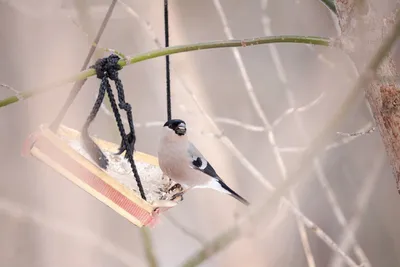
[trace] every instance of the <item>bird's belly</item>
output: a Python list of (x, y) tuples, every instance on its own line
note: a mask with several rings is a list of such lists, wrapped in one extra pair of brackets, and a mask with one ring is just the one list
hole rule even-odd
[[(171, 154), (167, 156), (159, 155), (159, 165), (164, 174), (166, 175), (175, 182), (185, 185), (187, 185), (188, 181), (187, 182), (187, 177), (190, 177), (189, 169), (190, 171), (189, 163), (187, 159), (182, 159), (181, 157), (177, 157), (176, 155)], [(190, 180), (189, 183), (190, 185)]]

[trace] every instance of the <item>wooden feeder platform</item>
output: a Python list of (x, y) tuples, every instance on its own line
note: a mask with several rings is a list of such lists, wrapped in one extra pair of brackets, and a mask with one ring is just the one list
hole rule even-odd
[(121, 155), (114, 155), (118, 150), (118, 145), (98, 138), (92, 137), (109, 160), (108, 170), (103, 170), (92, 161), (81, 145), (80, 138), (80, 132), (62, 125), (58, 128), (57, 135), (43, 124), (37, 132), (32, 133), (26, 141), (22, 152), (24, 156), (32, 155), (49, 166), (79, 187), (102, 202), (138, 227), (149, 226), (154, 226), (160, 213), (176, 205), (177, 202), (169, 200), (172, 195), (168, 192), (172, 185), (170, 179), (163, 176), (162, 172), (158, 166), (158, 161), (156, 157), (140, 152), (135, 152), (134, 157), (148, 201), (143, 200), (138, 193), (137, 185), (127, 160)]

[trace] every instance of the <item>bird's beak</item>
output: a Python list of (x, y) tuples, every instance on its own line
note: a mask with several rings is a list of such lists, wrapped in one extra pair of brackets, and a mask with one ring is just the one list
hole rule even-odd
[(186, 125), (183, 123), (181, 123), (181, 125), (180, 123), (176, 129), (176, 132), (179, 134), (185, 134), (186, 132)]

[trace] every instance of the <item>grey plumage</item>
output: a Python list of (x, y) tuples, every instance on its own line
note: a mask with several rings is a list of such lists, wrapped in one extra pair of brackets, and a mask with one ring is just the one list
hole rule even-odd
[(158, 152), (159, 165), (164, 174), (174, 181), (180, 184), (187, 189), (192, 188), (210, 188), (230, 195), (244, 204), (249, 206), (249, 202), (228, 187), (220, 177), (212, 166), (200, 152), (188, 139), (186, 132), (186, 123), (181, 120), (171, 120), (164, 123), (163, 133), (161, 137)]

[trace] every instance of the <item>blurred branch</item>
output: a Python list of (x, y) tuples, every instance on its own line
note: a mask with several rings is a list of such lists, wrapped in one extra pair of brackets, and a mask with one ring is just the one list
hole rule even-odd
[[(74, 80), (75, 82), (68, 96), (68, 97), (54, 121), (51, 124), (52, 130), (56, 130), (64, 117), (68, 109), (72, 104), (77, 95), (86, 81), (86, 78), (78, 80)], [(102, 22), (95, 38), (94, 39), (93, 43), (96, 44), (99, 42), (104, 31), (113, 12), (117, 0), (113, 0), (110, 5), (104, 18)], [(88, 66), (91, 59), (96, 50), (96, 45), (92, 44), (82, 66), (81, 71), (85, 70)], [(79, 13), (81, 18), (87, 22), (88, 18), (84, 19), (85, 14), (81, 13), (87, 13), (87, 5), (85, 8), (85, 2), (76, 0), (75, 4), (76, 4)], [(84, 26), (87, 25), (85, 22)]]
[[(347, 136), (338, 141), (328, 145), (326, 148), (326, 151), (328, 151), (332, 149), (337, 148), (341, 146), (345, 145), (357, 139), (357, 136)], [(365, 132), (372, 128), (373, 126), (372, 122), (369, 122), (356, 132)]]
[(188, 236), (195, 240), (201, 245), (205, 245), (206, 243), (205, 239), (201, 236), (188, 229), (172, 216), (167, 214), (165, 214), (164, 217), (171, 222), (172, 226), (173, 225), (184, 233)]
[(335, 14), (337, 15), (338, 14), (336, 8), (335, 4), (335, 0), (320, 0), (320, 2), (321, 2), (329, 9)]
[(0, 83), (0, 87), (6, 88), (7, 89), (13, 92), (17, 98), (21, 100), (22, 97), (19, 91), (18, 91), (12, 87), (6, 84), (4, 84)]
[(132, 251), (126, 251), (124, 247), (120, 247), (103, 238), (99, 234), (91, 232), (90, 229), (85, 229), (73, 226), (73, 223), (55, 218), (49, 217), (45, 214), (33, 210), (32, 207), (24, 206), (20, 204), (11, 202), (9, 200), (0, 198), (0, 214), (5, 214), (10, 217), (14, 218), (20, 222), (24, 222), (44, 228), (50, 231), (55, 235), (62, 235), (66, 237), (76, 239), (77, 242), (83, 243), (99, 250), (103, 253), (112, 257), (120, 262), (125, 266), (130, 266), (134, 265), (143, 266), (143, 263), (139, 257), (136, 257)]
[[(261, 218), (265, 216), (272, 206), (278, 202), (282, 195), (286, 193), (291, 187), (311, 177), (310, 172), (310, 166), (314, 159), (315, 155), (323, 151), (325, 145), (331, 138), (336, 129), (346, 115), (352, 108), (354, 104), (362, 94), (363, 90), (372, 82), (375, 77), (377, 69), (391, 49), (400, 32), (400, 20), (397, 20), (395, 25), (382, 44), (375, 53), (363, 72), (358, 79), (353, 89), (350, 91), (348, 96), (321, 132), (311, 143), (308, 149), (299, 160), (298, 167), (293, 169), (288, 175), (289, 179), (285, 180), (277, 190), (268, 197), (263, 204), (255, 208), (251, 207), (249, 214), (223, 233), (219, 235), (204, 248), (197, 252), (184, 263), (183, 266), (189, 267), (197, 266), (208, 258), (219, 252), (230, 244), (240, 236), (240, 230), (243, 224), (247, 222), (257, 223)], [(352, 264), (347, 262), (350, 266)]]
[[(305, 226), (309, 229), (316, 233), (331, 249), (340, 255), (340, 258), (344, 260), (348, 265), (349, 266), (354, 267), (358, 267), (358, 265), (340, 248), (323, 230), (315, 225), (314, 223), (307, 218), (301, 213), (300, 212), (296, 212), (295, 214), (296, 216), (301, 218), (304, 223), (305, 221)], [(292, 205), (291, 203), (287, 202), (286, 201), (286, 205)]]
[(139, 230), (141, 230), (141, 233), (143, 241), (145, 251), (146, 259), (147, 257), (147, 262), (149, 267), (157, 267), (158, 265), (157, 260), (154, 254), (153, 249), (153, 248), (150, 231), (147, 227), (143, 227)]
[[(327, 151), (338, 148), (351, 142), (355, 140), (359, 136), (346, 136), (346, 137), (339, 140), (330, 144), (325, 147), (325, 151)], [(280, 152), (291, 153), (300, 153), (305, 151), (307, 147), (279, 147)], [(365, 132), (372, 128), (373, 127), (371, 122), (365, 125), (360, 129), (356, 132), (360, 133)]]
[(123, 1), (122, 0), (118, 0), (118, 2), (126, 11), (129, 14), (138, 21), (140, 25), (144, 28), (149, 36), (158, 48), (160, 48), (164, 46), (162, 44), (155, 33), (153, 28), (151, 24), (146, 20), (141, 18), (137, 12), (131, 7)]
[[(373, 191), (376, 183), (380, 177), (380, 173), (385, 165), (386, 156), (380, 151), (375, 154), (373, 165), (369, 171), (368, 176), (364, 179), (364, 183), (357, 197), (355, 210), (354, 214), (350, 219), (347, 225), (343, 231), (339, 239), (340, 240), (339, 244), (341, 249), (342, 249), (346, 252), (354, 243), (354, 238), (351, 238), (356, 235), (356, 232), (361, 222), (361, 218), (364, 213)], [(341, 258), (337, 257), (334, 257), (329, 264), (330, 267), (337, 267), (341, 266), (342, 262)], [(354, 252), (357, 253), (357, 251)]]
[[(345, 229), (350, 225), (346, 219), (342, 210), (341, 209), (336, 196), (324, 172), (320, 161), (316, 158), (314, 161), (314, 166), (317, 173), (317, 177), (321, 184), (321, 185), (325, 192), (328, 200), (332, 208), (334, 214), (338, 222), (343, 229)], [(367, 267), (372, 266), (364, 251), (359, 244), (353, 232), (349, 232), (348, 237), (354, 247), (353, 248), (354, 253), (357, 257), (359, 259), (360, 263), (363, 267)], [(350, 246), (346, 248), (346, 250), (343, 249), (343, 246), (340, 246), (341, 250), (343, 250), (345, 254)], [(342, 262), (342, 257), (338, 257)]]
[(294, 105), (294, 103), (292, 103), (291, 108), (290, 108), (287, 110), (280, 116), (275, 120), (273, 121), (272, 126), (273, 127), (277, 126), (280, 122), (282, 122), (284, 118), (285, 118), (289, 115), (293, 114), (297, 112), (302, 112), (306, 111), (314, 106), (319, 103), (324, 96), (324, 93), (321, 93), (316, 99), (305, 105), (300, 107), (295, 108)]
[(242, 122), (241, 121), (229, 118), (218, 117), (214, 119), (216, 122), (230, 125), (242, 128), (249, 131), (258, 132), (264, 132), (265, 130), (265, 128), (261, 126), (253, 125)]
[(337, 134), (344, 136), (351, 137), (357, 137), (362, 135), (366, 135), (372, 133), (377, 129), (375, 128), (377, 127), (373, 126), (372, 127), (368, 129), (365, 131), (360, 131), (352, 133), (337, 132)]
[[(294, 43), (311, 44), (325, 46), (331, 46), (331, 40), (328, 38), (308, 36), (274, 36), (270, 37), (264, 37), (238, 40), (218, 41), (177, 46), (173, 46), (166, 48), (159, 49), (133, 56), (128, 56), (127, 59), (121, 59), (118, 63), (122, 68), (128, 65), (155, 58), (173, 54), (193, 51), (231, 47), (243, 47), (274, 43)], [(21, 92), (22, 99), (20, 99), (16, 96), (11, 97), (0, 100), (0, 108), (45, 92), (69, 83), (79, 81), (85, 80), (90, 77), (95, 75), (95, 70), (90, 68), (79, 73), (59, 81), (40, 87), (34, 89)]]

